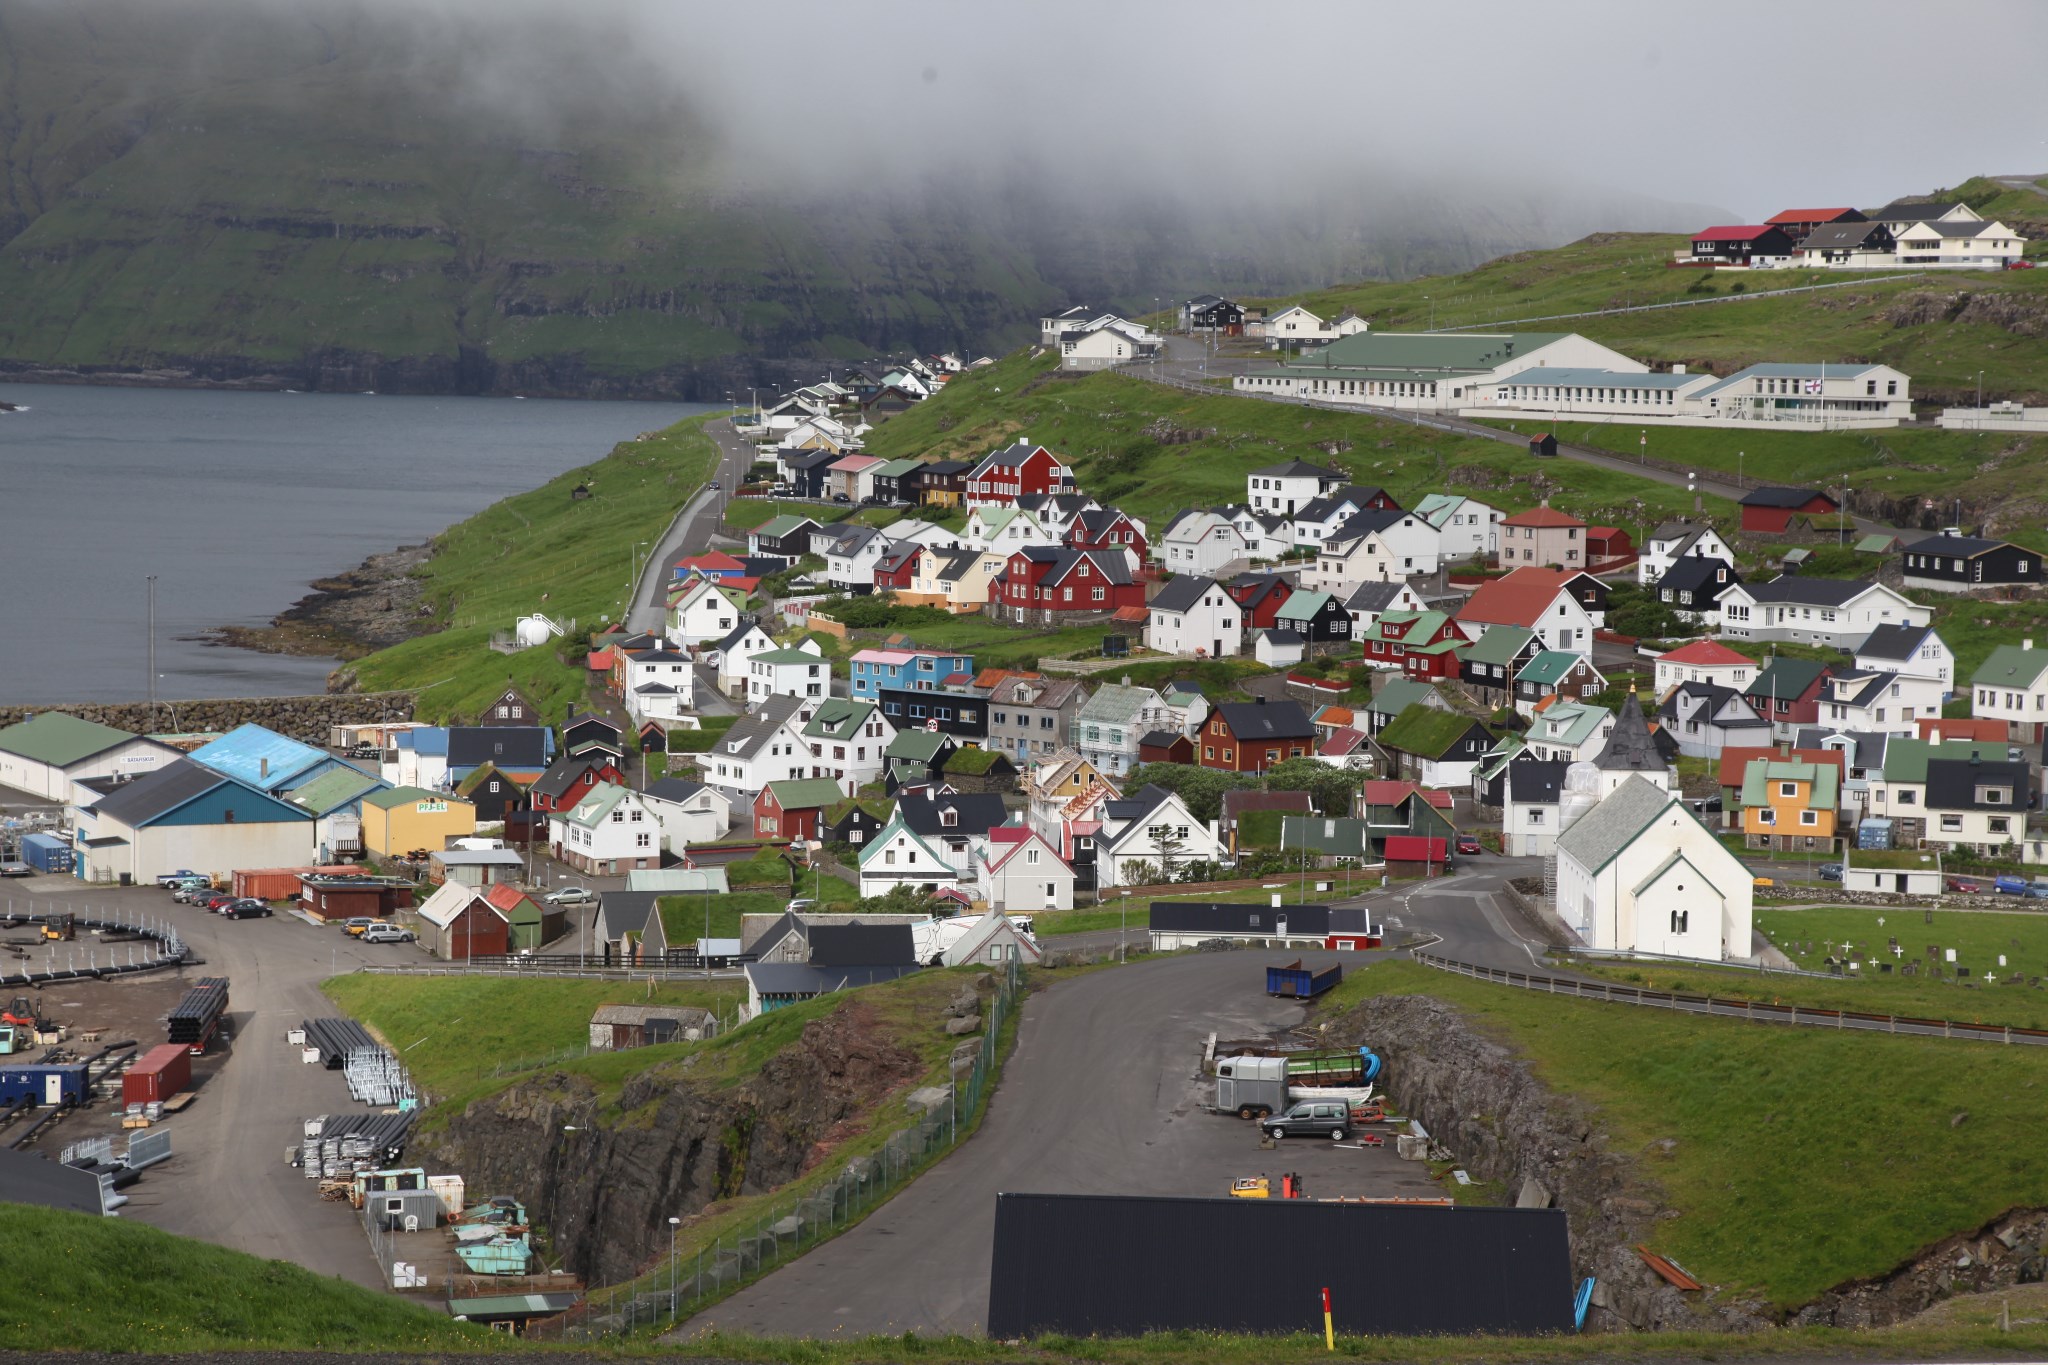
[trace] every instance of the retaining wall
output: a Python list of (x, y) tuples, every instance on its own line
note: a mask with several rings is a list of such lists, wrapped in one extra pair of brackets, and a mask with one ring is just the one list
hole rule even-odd
[(326, 745), (331, 725), (410, 720), (414, 715), (416, 693), (398, 692), (325, 694), (308, 696), (211, 699), (150, 702), (95, 702), (0, 706), (0, 729), (45, 712), (60, 712), (135, 733), (167, 733), (224, 732), (244, 724), (257, 724), (309, 744)]

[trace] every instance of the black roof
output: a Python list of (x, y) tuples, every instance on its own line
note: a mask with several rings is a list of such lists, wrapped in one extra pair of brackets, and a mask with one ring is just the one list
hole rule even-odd
[[(921, 836), (936, 836), (953, 834), (983, 834), (1006, 823), (1008, 816), (1002, 797), (999, 793), (965, 793), (934, 796), (926, 792), (900, 796), (896, 813), (912, 831)], [(942, 819), (942, 812), (949, 809), (957, 813), (955, 824), (945, 824)]]
[(971, 464), (964, 461), (943, 459), (927, 462), (919, 472), (925, 477), (963, 474), (972, 468)]
[(1171, 797), (1172, 793), (1160, 786), (1149, 783), (1137, 791), (1120, 798), (1108, 800), (1103, 803), (1103, 812), (1106, 819), (1124, 821), (1141, 819), (1157, 806)]
[(604, 728), (616, 737), (621, 734), (620, 727), (604, 716), (587, 712), (577, 712), (571, 714), (563, 724), (562, 728), (564, 732), (589, 725), (596, 725)]
[(1834, 579), (1796, 575), (1783, 575), (1766, 583), (1746, 585), (1747, 593), (1758, 603), (1786, 603), (1840, 607), (1875, 585), (1870, 580)]
[(1276, 908), (1258, 902), (1234, 903), (1154, 901), (1151, 913), (1151, 929), (1183, 933), (1213, 933), (1218, 935), (1265, 936), (1276, 933), (1278, 920), (1285, 920), (1289, 934), (1325, 934), (1331, 932), (1363, 932), (1368, 922), (1369, 911), (1362, 907), (1335, 907), (1319, 904), (1301, 904)]
[(1359, 584), (1346, 599), (1344, 605), (1351, 610), (1380, 612), (1387, 609), (1407, 586), (1401, 579), (1382, 582), (1371, 582)]
[(534, 726), (448, 727), (448, 763), (451, 767), (479, 765), (488, 761), (500, 767), (533, 768), (547, 765), (550, 734), (546, 727)]
[[(234, 780), (200, 764), (182, 758), (154, 771), (133, 779), (103, 798), (91, 808), (96, 817), (104, 816), (130, 826), (140, 826), (221, 785), (240, 786)], [(262, 797), (254, 788), (247, 788), (252, 799)]]
[(680, 802), (705, 789), (705, 783), (677, 777), (665, 777), (645, 787), (645, 794), (658, 799)]
[(564, 756), (557, 759), (531, 786), (530, 793), (553, 799), (564, 796), (586, 770), (603, 765), (586, 757)]
[(1994, 550), (2010, 547), (2008, 542), (1968, 536), (1938, 534), (1903, 545), (1902, 552), (1909, 553), (1945, 555), (1963, 558), (1972, 558)]
[(1788, 508), (1799, 508), (1818, 496), (1825, 499), (1834, 506), (1836, 501), (1822, 490), (1794, 488), (1781, 486), (1762, 486), (1752, 490), (1739, 500), (1741, 506)]
[[(1726, 561), (1717, 558), (1689, 556), (1677, 560), (1656, 583), (1656, 589), (1693, 590), (1717, 586), (1724, 590), (1740, 582), (1740, 578)], [(1716, 573), (1726, 573), (1726, 578), (1717, 584), (1715, 578)]]
[(916, 961), (912, 926), (904, 923), (878, 924), (810, 924), (808, 931), (811, 965), (821, 967), (883, 966), (912, 964)]
[(1174, 612), (1184, 612), (1196, 605), (1211, 588), (1221, 587), (1214, 578), (1200, 575), (1184, 575), (1170, 579), (1148, 605), (1157, 609)]
[(1885, 624), (1876, 628), (1854, 651), (1858, 655), (1891, 660), (1905, 661), (1914, 657), (1926, 636), (1933, 633), (1933, 627), (1898, 624)]
[(1270, 702), (1224, 703), (1215, 707), (1238, 740), (1311, 738), (1315, 731), (1306, 710), (1293, 701), (1280, 700)]
[(1848, 249), (1860, 246), (1874, 235), (1888, 238), (1888, 232), (1881, 222), (1855, 221), (1822, 224), (1813, 228), (1802, 243), (1807, 250)]
[[(1929, 759), (1926, 769), (1925, 808), (1953, 810), (1966, 809), (2023, 809), (2028, 805), (2030, 765), (2023, 761), (1976, 761), (1964, 759)], [(1976, 791), (1981, 786), (2003, 786), (2011, 789), (2009, 800), (1995, 803), (1978, 801)]]
[(1935, 220), (1961, 206), (1956, 202), (1929, 201), (1915, 202), (1895, 201), (1868, 215), (1876, 220), (1922, 222)]
[(1515, 801), (1523, 803), (1555, 803), (1560, 796), (1569, 762), (1564, 760), (1531, 760), (1511, 761), (1506, 769), (1510, 795)]

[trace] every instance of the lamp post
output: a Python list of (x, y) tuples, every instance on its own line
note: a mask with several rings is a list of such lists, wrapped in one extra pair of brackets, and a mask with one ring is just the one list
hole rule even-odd
[(1981, 410), (1983, 407), (1983, 379), (1984, 371), (1980, 369), (1977, 373), (1977, 408)]
[(671, 1322), (675, 1321), (678, 1305), (677, 1248), (676, 1239), (681, 1219), (676, 1216), (669, 1216), (668, 1221), (671, 1233)]
[(1743, 466), (1745, 456), (1745, 452), (1738, 450), (1738, 474), (1737, 487), (1739, 491), (1744, 486)]
[(1429, 322), (1427, 330), (1433, 333), (1434, 329), (1434, 311), (1433, 296), (1429, 295), (1425, 295), (1425, 301), (1429, 303)]
[(153, 731), (156, 726), (156, 694), (157, 672), (155, 662), (155, 612), (157, 574), (146, 575), (147, 593), (147, 647), (148, 691), (150, 724)]
[(1845, 482), (1842, 488), (1843, 496), (1838, 518), (1838, 545), (1846, 545), (1846, 523), (1849, 512), (1849, 498), (1852, 491)]

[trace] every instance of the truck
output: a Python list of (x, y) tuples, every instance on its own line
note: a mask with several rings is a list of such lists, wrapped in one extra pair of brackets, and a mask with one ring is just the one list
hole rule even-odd
[(1307, 1099), (1340, 1101), (1362, 1110), (1371, 1103), (1372, 1079), (1378, 1076), (1381, 1061), (1366, 1048), (1353, 1052), (1241, 1055), (1222, 1058), (1216, 1062), (1216, 1090), (1212, 1110), (1254, 1120), (1286, 1111), (1292, 1103)]
[(1284, 966), (1270, 966), (1266, 968), (1266, 993), (1270, 996), (1283, 998), (1312, 999), (1335, 987), (1341, 981), (1343, 969), (1340, 963), (1320, 970), (1305, 967), (1300, 958)]

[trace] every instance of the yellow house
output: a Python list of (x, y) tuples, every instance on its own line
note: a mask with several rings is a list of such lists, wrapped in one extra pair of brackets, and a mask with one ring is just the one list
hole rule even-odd
[(1043, 761), (1027, 775), (1025, 783), (1027, 794), (1049, 802), (1062, 804), (1088, 792), (1099, 783), (1118, 795), (1117, 787), (1108, 781), (1090, 761), (1072, 753)]
[(1742, 827), (1748, 847), (1803, 850), (1832, 849), (1837, 832), (1839, 793), (1839, 769), (1833, 764), (1800, 760), (1757, 758), (1745, 765), (1742, 792)]
[(474, 834), (477, 824), (474, 805), (458, 796), (414, 787), (401, 787), (365, 795), (362, 802), (361, 825), (364, 850), (371, 855), (386, 858), (422, 849), (432, 852), (447, 848), (451, 839)]
[(991, 579), (1001, 571), (1006, 561), (1002, 554), (960, 547), (925, 547), (917, 553), (909, 589), (895, 594), (895, 600), (906, 605), (935, 605), (957, 614), (980, 613), (988, 603)]

